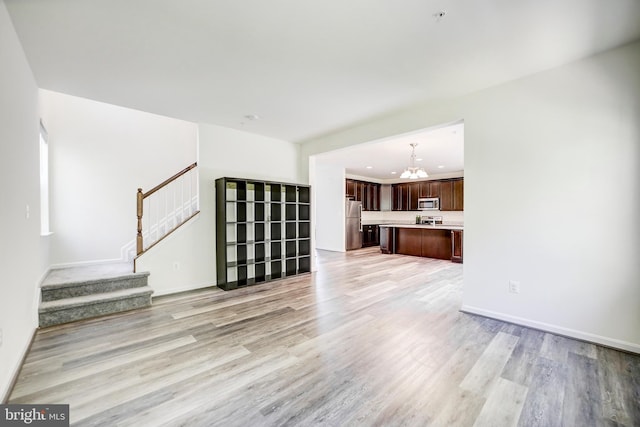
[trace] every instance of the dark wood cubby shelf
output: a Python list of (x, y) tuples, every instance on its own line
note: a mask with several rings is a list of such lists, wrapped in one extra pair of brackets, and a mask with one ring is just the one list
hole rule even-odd
[(311, 226), (310, 215), (311, 187), (306, 185), (224, 177), (216, 180), (216, 248), (217, 286), (225, 291), (311, 271)]

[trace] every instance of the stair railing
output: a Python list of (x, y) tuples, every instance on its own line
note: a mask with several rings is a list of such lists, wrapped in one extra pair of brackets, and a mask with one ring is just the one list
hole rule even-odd
[[(196, 162), (184, 169), (150, 190), (145, 192), (139, 187), (136, 194), (137, 204), (137, 224), (136, 249), (137, 257), (141, 255), (199, 213), (199, 186)], [(143, 221), (143, 213), (147, 214)]]

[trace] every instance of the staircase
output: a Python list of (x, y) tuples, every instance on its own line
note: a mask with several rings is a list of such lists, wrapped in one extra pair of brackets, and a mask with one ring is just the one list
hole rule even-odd
[(41, 328), (150, 306), (152, 290), (147, 284), (149, 272), (133, 273), (133, 266), (129, 263), (117, 263), (100, 265), (66, 268), (52, 270), (43, 282), (41, 289), (41, 302), (39, 310), (39, 324)]

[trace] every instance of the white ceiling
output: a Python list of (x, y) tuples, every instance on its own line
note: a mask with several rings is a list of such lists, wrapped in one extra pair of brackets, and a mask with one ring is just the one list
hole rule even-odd
[(416, 150), (416, 166), (424, 168), (430, 177), (462, 175), (464, 170), (464, 123), (458, 123), (435, 129), (429, 129), (365, 144), (361, 144), (343, 149), (333, 151), (316, 156), (316, 160), (322, 164), (330, 164), (346, 168), (345, 172), (349, 175), (371, 178), (384, 182), (400, 181), (400, 174), (410, 165), (411, 143), (417, 143)]
[[(417, 103), (456, 96), (548, 69), (640, 38), (640, 0), (350, 0), (346, 1), (270, 0), (5, 0), (39, 87), (191, 121), (217, 124), (295, 142), (326, 133)], [(445, 19), (437, 20), (433, 15), (446, 10)], [(260, 120), (245, 120), (244, 115), (260, 115)]]

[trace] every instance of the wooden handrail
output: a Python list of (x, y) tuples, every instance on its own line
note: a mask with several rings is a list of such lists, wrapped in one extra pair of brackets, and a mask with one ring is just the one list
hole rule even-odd
[[(146, 198), (177, 179), (188, 172), (193, 168), (197, 167), (197, 162), (196, 162), (181, 171), (166, 180), (152, 189), (145, 193), (143, 193), (143, 199)], [(141, 189), (138, 190), (141, 191)]]
[(192, 170), (197, 167), (197, 161), (153, 188), (145, 193), (142, 188), (138, 188), (136, 196), (137, 204), (136, 202), (137, 207), (136, 211), (137, 219), (136, 251), (138, 256), (144, 252), (142, 217), (143, 217), (143, 200)]

